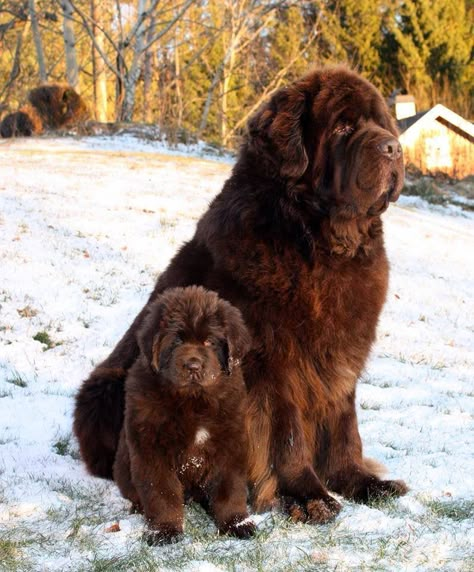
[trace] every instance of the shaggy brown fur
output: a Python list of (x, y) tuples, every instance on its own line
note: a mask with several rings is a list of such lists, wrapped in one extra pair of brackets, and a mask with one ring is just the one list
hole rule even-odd
[[(403, 160), (395, 125), (381, 96), (370, 83), (344, 67), (315, 70), (295, 83), (277, 91), (255, 114), (231, 177), (200, 220), (194, 238), (182, 247), (158, 281), (149, 302), (168, 287), (200, 284), (217, 292), (240, 309), (255, 341), (242, 366), (249, 393), (250, 479), (255, 509), (263, 510), (273, 505), (278, 492), (297, 521), (324, 522), (336, 514), (341, 506), (328, 493), (328, 489), (361, 502), (373, 497), (404, 494), (407, 488), (403, 481), (383, 480), (364, 458), (355, 409), (355, 388), (375, 338), (378, 318), (386, 296), (389, 268), (384, 246), (381, 213), (399, 196), (404, 176)], [(82, 388), (76, 410), (76, 431), (90, 472), (109, 477), (111, 468), (103, 466), (103, 458), (113, 458), (118, 433), (116, 422), (122, 403), (112, 409), (107, 406), (110, 392), (123, 393), (123, 378), (118, 384), (113, 371), (130, 369), (139, 354), (134, 335), (147, 312), (143, 310), (109, 357), (95, 371)], [(95, 422), (81, 423), (84, 409)]]
[(57, 129), (63, 127), (72, 127), (84, 121), (88, 115), (87, 107), (82, 99), (72, 87), (65, 85), (44, 85), (30, 91), (28, 95), (29, 103), (16, 112), (5, 117), (0, 126), (0, 133), (2, 137), (29, 136), (42, 133), (46, 129)]
[(256, 526), (247, 519), (247, 442), (245, 430), (246, 392), (239, 363), (250, 346), (250, 338), (239, 311), (213, 293), (198, 287), (169, 289), (150, 306), (150, 312), (137, 334), (141, 353), (127, 376), (125, 418), (114, 468), (114, 478), (124, 496), (144, 513), (150, 528), (147, 538), (150, 543), (172, 540), (183, 532), (183, 507), (185, 494), (191, 495), (212, 512), (220, 532), (246, 538), (253, 534)]

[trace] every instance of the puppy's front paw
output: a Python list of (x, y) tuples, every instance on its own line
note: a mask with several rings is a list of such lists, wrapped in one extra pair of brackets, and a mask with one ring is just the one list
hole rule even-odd
[(143, 533), (143, 539), (147, 544), (151, 546), (174, 543), (179, 541), (181, 539), (183, 532), (182, 528), (170, 523), (164, 523), (159, 525), (155, 525)]
[(231, 535), (241, 539), (247, 539), (254, 535), (256, 531), (256, 526), (255, 524), (248, 515), (237, 514), (230, 518), (229, 521), (219, 527), (219, 532)]

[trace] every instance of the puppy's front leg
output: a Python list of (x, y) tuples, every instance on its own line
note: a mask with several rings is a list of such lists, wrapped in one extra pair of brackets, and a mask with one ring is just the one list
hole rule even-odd
[(165, 455), (161, 454), (155, 443), (156, 427), (149, 431), (142, 427), (139, 431), (128, 431), (129, 439), (131, 476), (139, 496), (145, 517), (150, 530), (144, 535), (146, 541), (150, 544), (168, 543), (177, 540), (183, 532), (184, 502), (184, 495), (183, 488), (174, 470), (170, 467)]
[(232, 535), (241, 538), (248, 538), (254, 534), (256, 529), (254, 522), (249, 519), (247, 508), (247, 495), (246, 476), (242, 472), (227, 469), (220, 477), (211, 493), (211, 501), (212, 511), (214, 515), (219, 532)]
[(119, 444), (113, 467), (113, 478), (124, 498), (126, 498), (132, 502), (132, 507), (131, 512), (143, 512), (138, 494), (135, 486), (132, 480), (130, 465), (130, 456), (124, 427), (121, 432), (120, 437)]

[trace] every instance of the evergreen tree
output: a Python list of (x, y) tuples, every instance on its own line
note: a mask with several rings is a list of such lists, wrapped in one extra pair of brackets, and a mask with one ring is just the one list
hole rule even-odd
[(446, 98), (446, 94), (451, 91), (447, 104), (463, 98), (463, 92), (472, 90), (474, 80), (472, 76), (472, 53), (473, 47), (472, 24), (466, 15), (466, 2), (457, 0), (403, 0), (398, 7), (391, 28), (396, 55), (397, 74), (400, 79), (402, 88), (415, 95), (419, 106), (426, 107), (436, 103), (438, 99)]

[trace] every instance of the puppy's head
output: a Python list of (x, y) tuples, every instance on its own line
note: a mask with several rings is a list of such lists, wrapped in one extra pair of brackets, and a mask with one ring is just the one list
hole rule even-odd
[(159, 374), (162, 379), (176, 389), (197, 391), (226, 380), (250, 348), (250, 336), (239, 311), (229, 303), (220, 299), (215, 292), (207, 291), (201, 287), (192, 286), (187, 288), (175, 288), (166, 291), (155, 300), (151, 306), (149, 313), (137, 335), (140, 349), (152, 370)]

